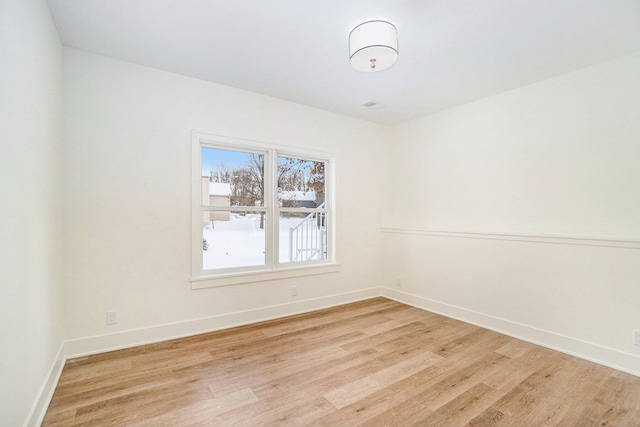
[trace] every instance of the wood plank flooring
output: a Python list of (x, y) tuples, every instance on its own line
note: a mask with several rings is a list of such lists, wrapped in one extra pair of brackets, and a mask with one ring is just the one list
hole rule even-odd
[(640, 378), (458, 321), (424, 311), (383, 298), (374, 299), (258, 324), (71, 360), (67, 362), (44, 421), (43, 426), (357, 426), (640, 426)]

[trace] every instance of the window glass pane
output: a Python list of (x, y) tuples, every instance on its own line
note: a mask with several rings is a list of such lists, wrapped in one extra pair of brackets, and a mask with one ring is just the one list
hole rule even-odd
[(310, 213), (288, 212), (281, 212), (279, 220), (279, 262), (281, 263), (310, 261), (327, 259), (327, 213), (315, 211)]
[(278, 202), (279, 206), (284, 207), (309, 208), (322, 207), (325, 197), (325, 163), (320, 161), (304, 160), (298, 158), (279, 156), (278, 161), (277, 180)]
[(251, 207), (264, 205), (264, 155), (262, 154), (206, 147), (202, 147), (201, 155), (202, 163), (202, 205), (219, 207), (232, 206)]
[(203, 216), (203, 270), (265, 265), (265, 236), (266, 214), (262, 212), (249, 211), (243, 212), (215, 211), (204, 211)]

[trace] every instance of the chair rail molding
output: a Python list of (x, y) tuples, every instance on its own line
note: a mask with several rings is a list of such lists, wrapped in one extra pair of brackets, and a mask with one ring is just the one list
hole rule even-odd
[(382, 227), (382, 233), (399, 234), (424, 235), (429, 236), (473, 239), (496, 240), (517, 241), (524, 242), (554, 244), (604, 247), (634, 249), (640, 249), (640, 240), (630, 239), (623, 239), (610, 237), (590, 236), (576, 236), (554, 235), (527, 234), (500, 232), (450, 231), (452, 230), (440, 230), (405, 228), (394, 228)]

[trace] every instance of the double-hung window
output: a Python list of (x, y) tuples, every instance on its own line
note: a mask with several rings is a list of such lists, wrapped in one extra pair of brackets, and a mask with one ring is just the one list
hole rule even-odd
[(192, 152), (192, 280), (194, 288), (224, 285), (336, 271), (334, 243), (333, 169), (335, 161), (330, 154), (320, 152), (266, 144), (226, 137), (206, 135), (194, 132)]

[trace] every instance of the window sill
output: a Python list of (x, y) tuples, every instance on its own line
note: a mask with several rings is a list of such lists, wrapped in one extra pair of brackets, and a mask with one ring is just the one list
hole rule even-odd
[(265, 270), (246, 272), (197, 277), (191, 278), (191, 285), (192, 289), (201, 289), (234, 285), (248, 283), (283, 279), (297, 277), (340, 272), (340, 264), (322, 264), (324, 265), (287, 268), (281, 268), (277, 270)]

